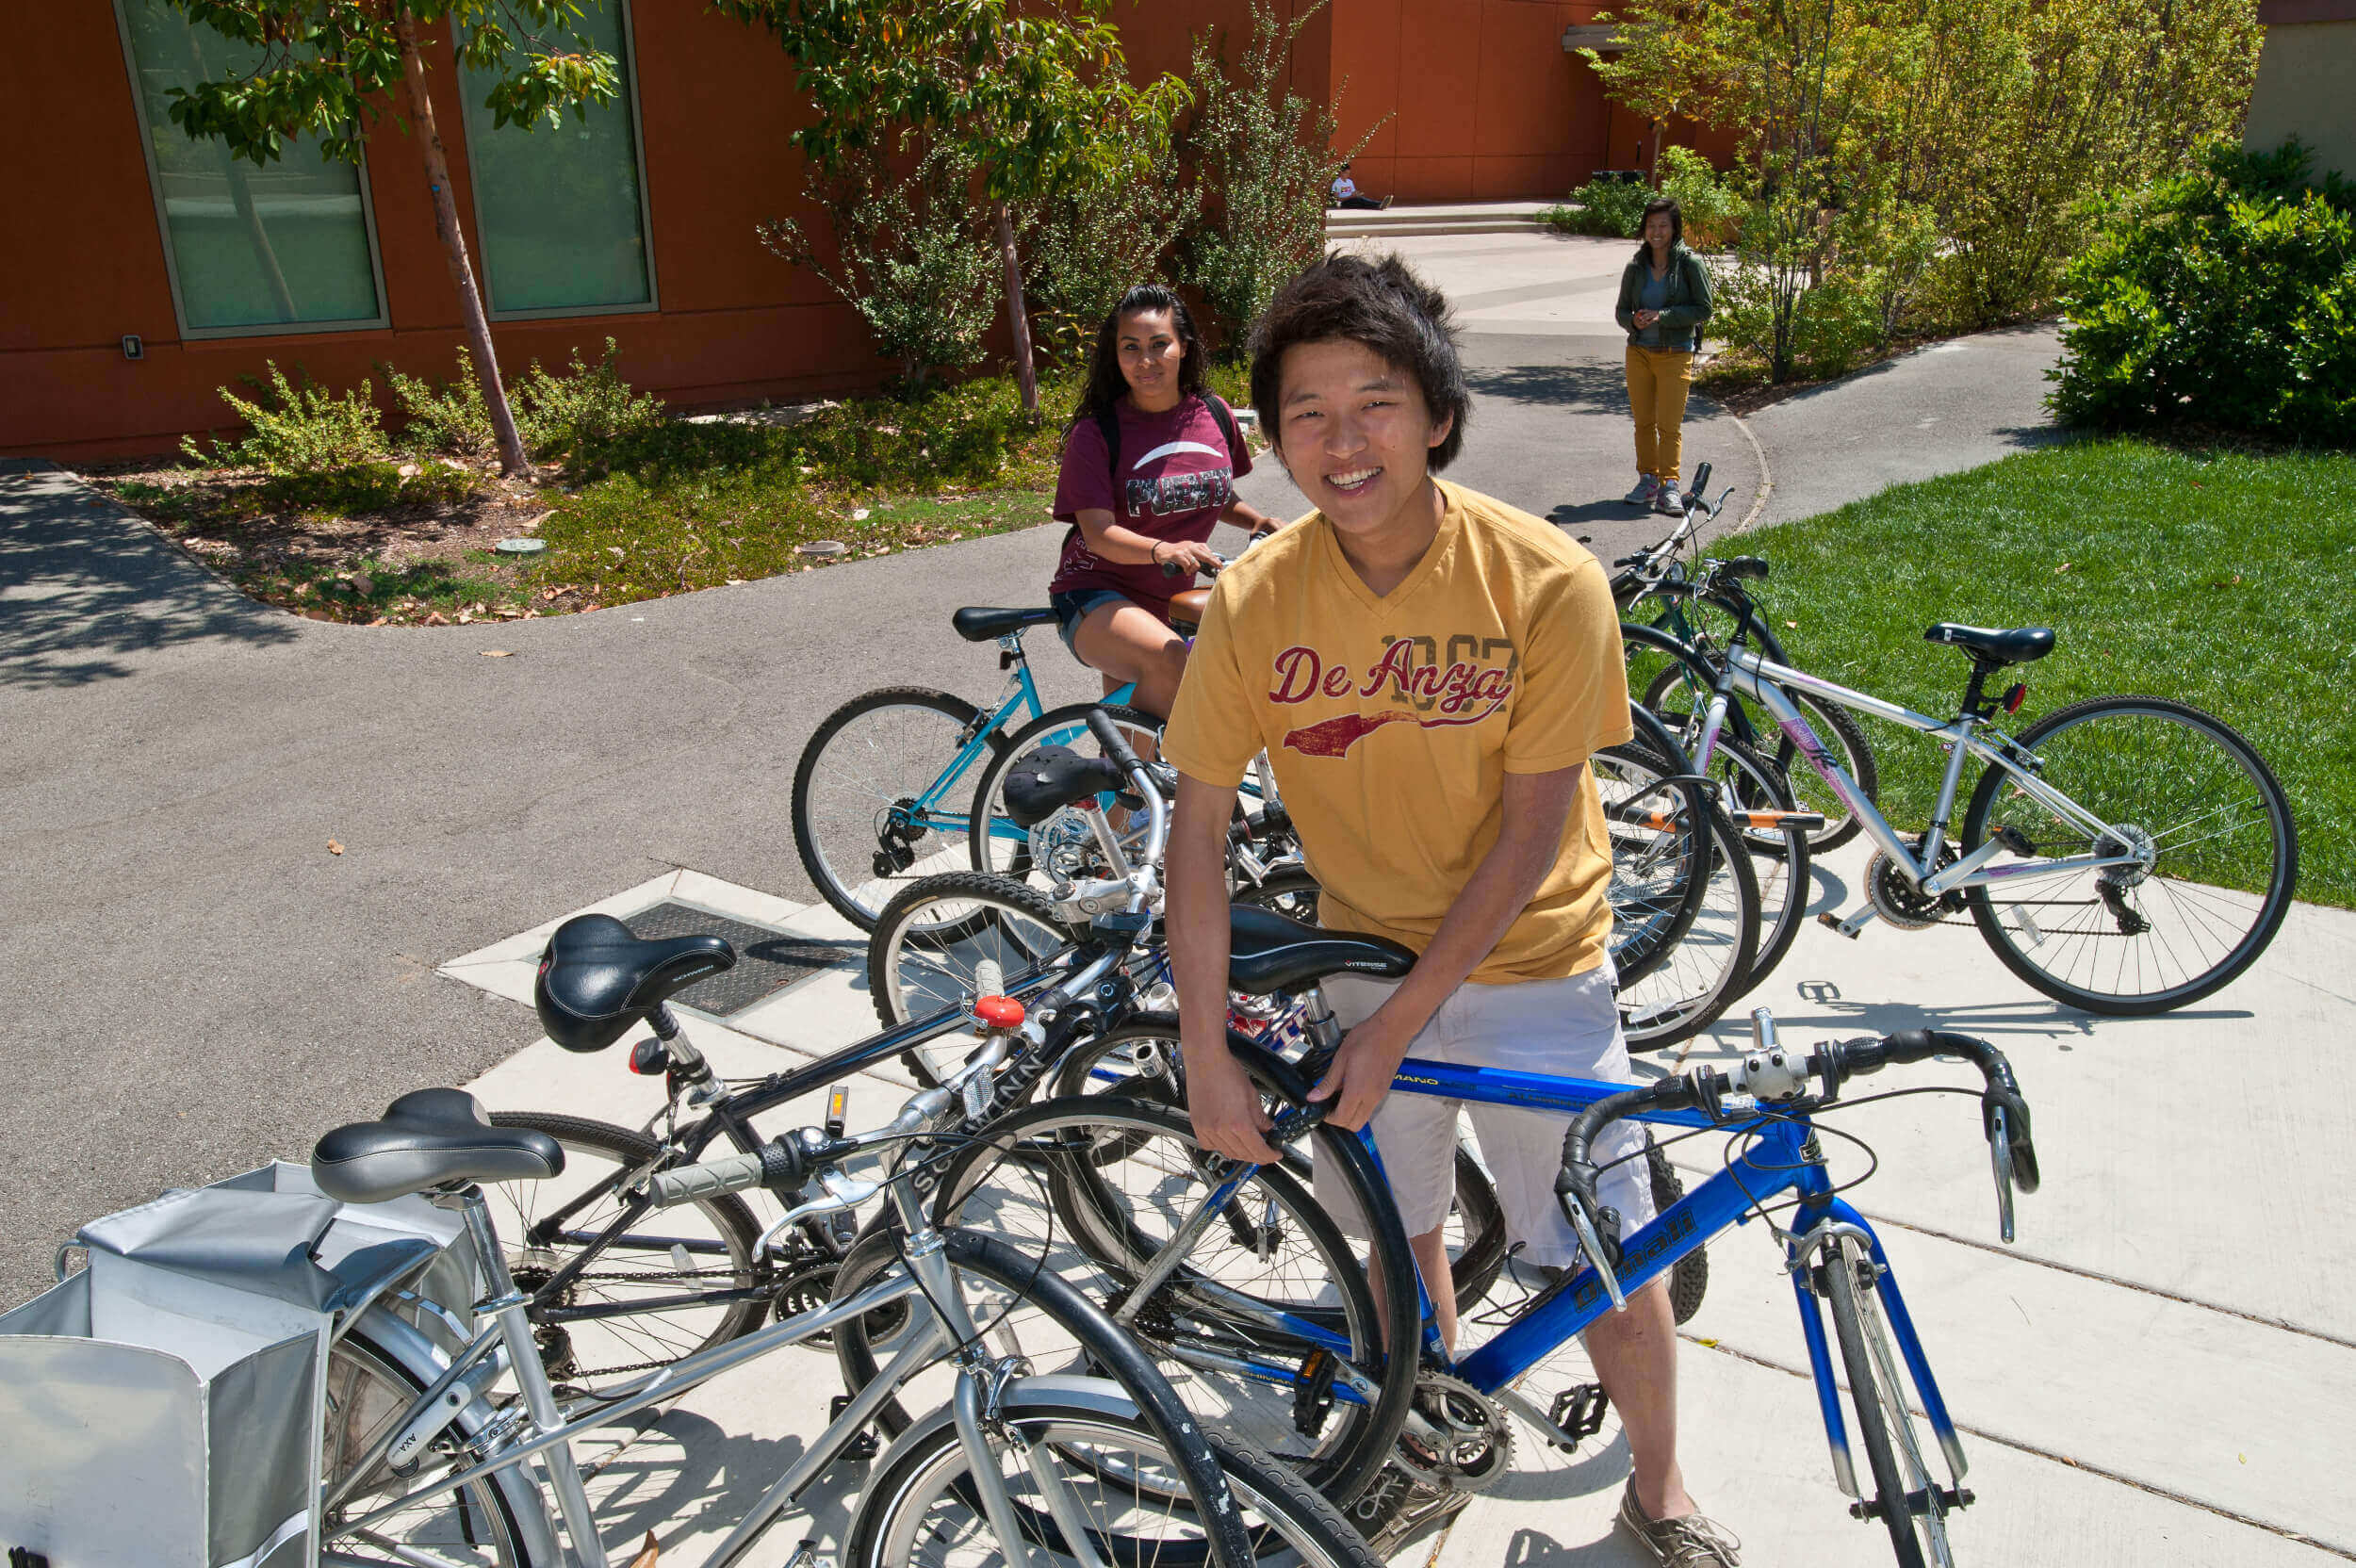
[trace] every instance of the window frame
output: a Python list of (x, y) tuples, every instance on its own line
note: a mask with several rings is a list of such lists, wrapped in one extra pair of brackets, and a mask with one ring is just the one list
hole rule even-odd
[[(480, 182), (475, 173), (475, 137), (471, 128), (466, 129), (469, 209), (474, 220), (473, 244), (481, 264), (480, 286), (487, 318), (494, 321), (518, 321), (660, 313), (662, 307), (637, 72), (633, 9), (630, 0), (601, 0), (619, 8), (623, 72), (630, 122), (637, 183), (638, 223), (647, 277), (647, 298), (645, 302), (600, 305), (552, 306), (502, 309), (494, 304), (488, 256), (488, 228), (480, 202)], [(539, 127), (520, 134), (531, 136), (542, 135), (548, 127)]]
[(391, 320), (372, 195), (372, 186), (365, 144), (354, 166), (361, 202), (364, 237), (378, 309), (374, 318), (302, 322), (256, 323), (206, 327), (190, 326), (178, 274), (178, 264), (154, 146), (155, 128), (149, 121), (123, 0), (111, 0), (126, 74), (125, 79), (146, 171), (175, 321), (181, 341), (349, 333), (390, 330)]

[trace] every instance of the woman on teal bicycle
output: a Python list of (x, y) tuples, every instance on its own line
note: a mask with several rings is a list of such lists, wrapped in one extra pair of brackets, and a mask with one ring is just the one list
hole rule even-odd
[(1233, 479), (1252, 471), (1252, 458), (1227, 405), (1204, 386), (1204, 349), (1185, 302), (1165, 286), (1147, 284), (1130, 288), (1100, 328), (1085, 391), (1068, 431), (1053, 515), (1071, 524), (1049, 591), (1061, 636), (1078, 659), (1103, 673), (1107, 692), (1135, 681), (1134, 707), (1167, 715), (1186, 667), (1187, 643), (1170, 627), (1170, 597), (1218, 560), (1206, 544), (1217, 522), (1229, 521), (1260, 536), (1281, 526), (1235, 496)]

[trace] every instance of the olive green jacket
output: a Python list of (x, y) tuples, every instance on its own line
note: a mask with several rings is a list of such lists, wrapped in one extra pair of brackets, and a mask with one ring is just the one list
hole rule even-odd
[[(1664, 350), (1698, 350), (1701, 327), (1712, 314), (1713, 304), (1709, 270), (1702, 260), (1680, 241), (1673, 246), (1670, 267), (1666, 275), (1667, 298), (1659, 321)], [(1614, 317), (1634, 345), (1639, 333), (1633, 317), (1649, 270), (1648, 247), (1641, 246), (1623, 272)]]

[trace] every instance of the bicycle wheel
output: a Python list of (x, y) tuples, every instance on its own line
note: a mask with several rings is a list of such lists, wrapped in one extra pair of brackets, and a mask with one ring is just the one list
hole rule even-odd
[[(2046, 995), (2088, 1012), (2148, 1015), (2182, 1006), (2225, 986), (2256, 960), (2281, 927), (2296, 886), (2298, 848), (2288, 800), (2263, 760), (2230, 727), (2190, 706), (2157, 698), (2113, 695), (2073, 704), (2046, 716), (2023, 732), (2019, 743), (2042, 760), (2038, 776), (2079, 808), (2063, 814), (2029, 794), (1999, 767), (1983, 774), (1965, 817), (1961, 846), (1967, 856), (1995, 834), (2020, 835), (2031, 855), (1989, 866), (2002, 879), (1967, 890), (1967, 903), (1985, 939), (2011, 971)], [(2053, 876), (2019, 877), (2038, 859), (2133, 854), (2132, 865)]]
[(974, 788), (985, 763), (1004, 750), (1004, 736), (992, 733), (987, 754), (956, 767), (962, 750), (980, 731), (988, 715), (954, 694), (913, 686), (872, 691), (842, 706), (819, 725), (798, 760), (792, 791), (792, 828), (804, 870), (827, 904), (860, 929), (867, 929), (900, 885), (929, 873), (962, 868), (970, 858), (965, 843)]
[(1609, 950), (1624, 989), (1662, 964), (1687, 935), (1701, 911), (1709, 889), (1707, 838), (1698, 825), (1710, 817), (1711, 806), (1698, 786), (1668, 781), (1684, 767), (1637, 744), (1610, 745), (1589, 760), (1597, 786), (1612, 858), (1608, 895), (1613, 916)]
[(1027, 831), (1017, 826), (1006, 815), (1002, 793), (1006, 774), (1018, 760), (1044, 745), (1057, 745), (1092, 755), (1099, 749), (1088, 727), (1088, 715), (1102, 707), (1140, 757), (1156, 758), (1163, 720), (1140, 710), (1118, 705), (1080, 703), (1051, 710), (1014, 733), (978, 778), (971, 802), (967, 839), (972, 870), (1051, 883), (1059, 879), (1104, 874), (1101, 849), (1084, 818), (1072, 808), (1062, 809)]
[(1861, 1245), (1843, 1236), (1819, 1272), (1846, 1375), (1857, 1440), (1866, 1450), (1873, 1494), (1863, 1502), (1886, 1525), (1900, 1568), (1945, 1568), (1951, 1561), (1944, 1525), (1949, 1507), (1925, 1462), (1877, 1303), (1876, 1270)]
[[(647, 1212), (608, 1243), (551, 1305), (559, 1309), (621, 1307), (621, 1315), (535, 1324), (535, 1339), (552, 1382), (587, 1390), (669, 1364), (752, 1331), (762, 1324), (771, 1305), (766, 1297), (676, 1311), (630, 1311), (634, 1305), (694, 1293), (748, 1289), (768, 1284), (775, 1273), (757, 1250), (761, 1228), (740, 1198), (725, 1195)], [(547, 1181), (515, 1181), (485, 1184), (484, 1193), (518, 1288), (533, 1292), (591, 1245), (597, 1245), (627, 1207), (619, 1195), (663, 1157), (663, 1147), (636, 1131), (553, 1113), (493, 1112), (497, 1127), (538, 1131), (554, 1137), (566, 1154), (564, 1172)]]
[[(1002, 984), (1013, 985), (1069, 950), (1074, 935), (1056, 919), (1043, 894), (1019, 880), (970, 872), (954, 872), (928, 877), (903, 890), (877, 919), (868, 945), (867, 979), (876, 1017), (886, 1030), (940, 1012), (977, 994), (981, 966), (994, 963)], [(960, 1030), (910, 1048), (901, 1057), (920, 1085), (929, 1087), (965, 1062), (978, 1042), (977, 1033)]]
[[(322, 1414), (320, 1481), (322, 1502), (343, 1491), (342, 1498), (322, 1511), (319, 1539), (336, 1562), (391, 1565), (452, 1560), (516, 1568), (554, 1560), (532, 1553), (518, 1521), (524, 1510), (540, 1516), (543, 1504), (520, 1467), (500, 1471), (451, 1493), (425, 1500), (363, 1532), (347, 1532), (341, 1527), (397, 1500), (414, 1484), (414, 1477), (396, 1476), (380, 1459), (354, 1481), (352, 1472), (389, 1427), (403, 1421), (442, 1367), (417, 1348), (405, 1354), (356, 1330), (336, 1340), (329, 1350)], [(488, 1404), (478, 1402), (462, 1414), (453, 1431), (465, 1440), (476, 1436)]]
[(1713, 753), (1711, 773), (1721, 783), (1726, 808), (1736, 817), (1759, 891), (1760, 932), (1743, 994), (1756, 988), (1780, 962), (1798, 934), (1812, 892), (1811, 852), (1808, 835), (1803, 828), (1759, 826), (1742, 819), (1744, 813), (1769, 814), (1804, 808), (1794, 803), (1788, 776), (1745, 743), (1723, 736)]
[[(1750, 743), (1787, 776), (1797, 808), (1823, 814), (1826, 823), (1808, 836), (1808, 848), (1819, 855), (1847, 843), (1862, 830), (1855, 813), (1822, 776), (1806, 764), (1793, 741), (1778, 729), (1772, 748), (1755, 738)], [(1848, 772), (1867, 800), (1878, 801), (1878, 762), (1862, 729), (1847, 710), (1797, 689), (1785, 688), (1783, 694), (1792, 700), (1835, 760)], [(1643, 697), (1644, 706), (1658, 715), (1687, 745), (1698, 739), (1697, 709), (1709, 702), (1712, 689), (1696, 683), (1691, 672), (1673, 663), (1654, 676)]]
[[(1052, 1092), (1055, 1099), (1097, 1094), (1121, 1095), (1184, 1112), (1185, 1097), (1178, 1021), (1172, 1014), (1139, 1014), (1073, 1048), (1057, 1067)], [(1445, 1224), (1445, 1238), (1451, 1263), (1451, 1282), (1461, 1311), (1468, 1310), (1488, 1293), (1503, 1267), (1509, 1246), (1502, 1211), (1487, 1171), (1460, 1145), (1455, 1157), (1455, 1201)], [(1104, 1164), (1132, 1157), (1146, 1139), (1107, 1136), (1091, 1147), (1090, 1157)], [(1310, 1160), (1297, 1149), (1289, 1151), (1285, 1169), (1301, 1183), (1310, 1180)]]
[(1258, 884), (1238, 885), (1230, 895), (1234, 904), (1268, 909), (1304, 923), (1316, 924), (1321, 889), (1304, 863), (1295, 860), (1274, 865)]
[(1691, 1037), (1716, 1020), (1747, 988), (1760, 926), (1760, 900), (1749, 853), (1723, 809), (1713, 806), (1709, 810), (1712, 849), (1701, 906), (1691, 925), (1657, 967), (1619, 989), (1618, 1004), (1629, 1051), (1653, 1051)]
[[(1024, 1568), (1024, 1560), (1147, 1568), (1177, 1560), (1201, 1560), (1202, 1527), (1158, 1442), (1142, 1428), (1090, 1404), (1028, 1395), (1018, 1386), (1018, 1407), (1005, 1423), (1008, 1448), (1023, 1451), (1010, 1476), (1002, 1470), (1027, 1549), (1012, 1559), (1012, 1568)], [(866, 1487), (847, 1537), (844, 1568), (985, 1568), (1010, 1562), (979, 1508), (966, 1454), (949, 1412), (938, 1412), (893, 1447)], [(1380, 1560), (1338, 1511), (1279, 1462), (1228, 1437), (1208, 1439), (1251, 1545), (1250, 1560), (1265, 1568), (1378, 1568)], [(1087, 1549), (1075, 1549), (1071, 1534), (1085, 1534)]]
[[(1217, 1215), (1184, 1259), (1127, 1325), (1204, 1425), (1268, 1448), (1330, 1497), (1346, 1501), (1381, 1467), (1408, 1413), (1417, 1361), (1412, 1317), (1386, 1333), (1374, 1305), (1369, 1266), (1395, 1301), (1415, 1299), (1415, 1279), (1403, 1234), (1358, 1140), (1320, 1130), (1312, 1135), (1317, 1159), (1331, 1159), (1373, 1222), (1368, 1263), (1284, 1167), (1262, 1168)], [(1117, 1311), (1142, 1271), (1209, 1193), (1214, 1157), (1202, 1154), (1182, 1112), (1118, 1096), (1041, 1102), (1005, 1119), (946, 1165), (935, 1214), (1002, 1236), (1092, 1300)], [(837, 1336), (846, 1380), (855, 1389), (876, 1375), (875, 1351), (856, 1330)], [(1327, 1369), (1358, 1394), (1324, 1404), (1301, 1384)], [(1030, 1322), (1012, 1313), (1006, 1327), (1038, 1366), (1062, 1364), (1032, 1350)]]

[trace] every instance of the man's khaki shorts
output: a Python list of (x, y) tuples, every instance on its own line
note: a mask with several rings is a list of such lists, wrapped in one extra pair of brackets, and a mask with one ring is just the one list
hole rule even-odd
[[(1408, 1056), (1463, 1066), (1616, 1082), (1633, 1082), (1614, 998), (1614, 977), (1609, 962), (1567, 978), (1500, 985), (1464, 984), (1446, 1002), (1411, 1044)], [(1566, 1266), (1579, 1257), (1579, 1243), (1553, 1193), (1568, 1116), (1474, 1102), (1469, 1106), (1482, 1161), (1493, 1176), (1511, 1241), (1524, 1244), (1520, 1259), (1540, 1266)], [(1370, 1122), (1375, 1144), (1409, 1237), (1441, 1227), (1452, 1202), (1460, 1101), (1392, 1090)], [(1604, 1129), (1592, 1156), (1604, 1168), (1597, 1186), (1602, 1202), (1620, 1211), (1623, 1238), (1655, 1217), (1640, 1128), (1625, 1120)], [(1339, 1022), (1349, 1029), (1372, 1015), (1397, 983), (1342, 974), (1325, 981), (1325, 991)], [(1320, 1169), (1316, 1196), (1346, 1231), (1364, 1235), (1365, 1222), (1345, 1192)]]

